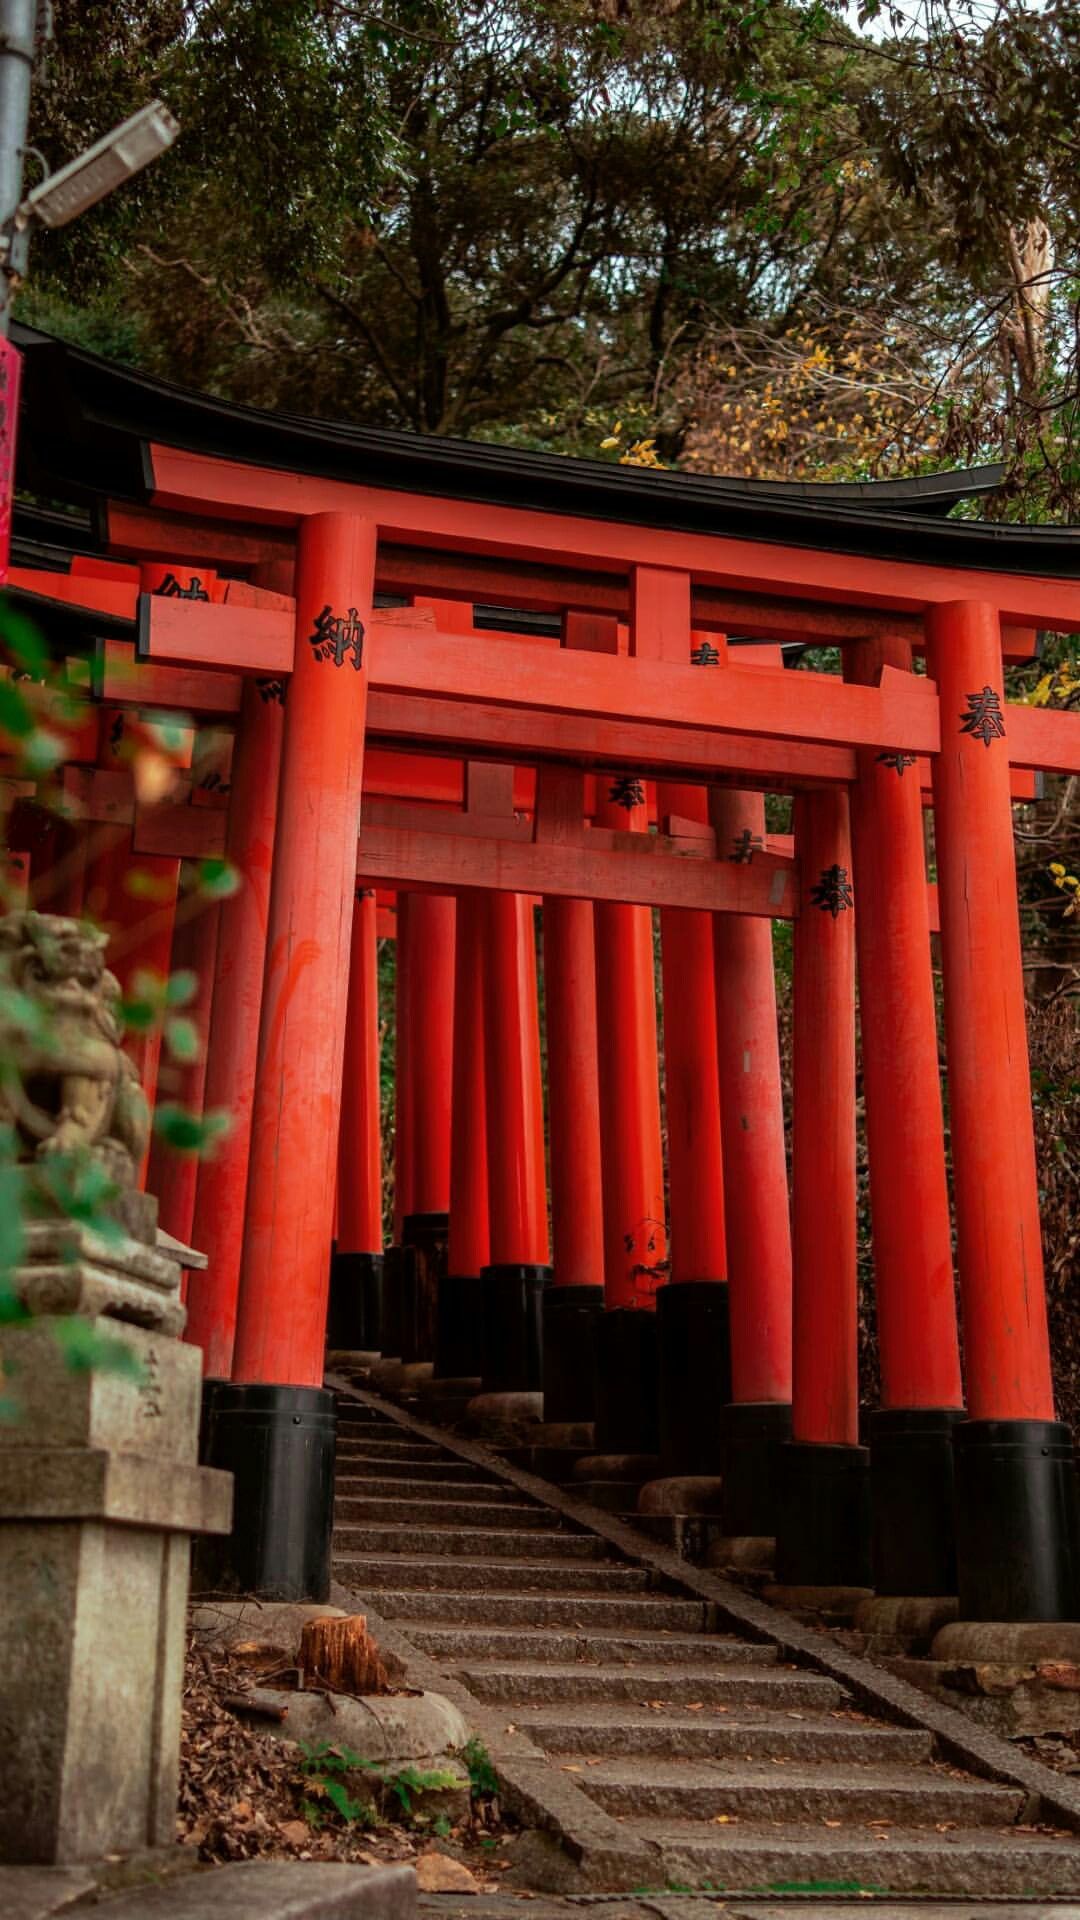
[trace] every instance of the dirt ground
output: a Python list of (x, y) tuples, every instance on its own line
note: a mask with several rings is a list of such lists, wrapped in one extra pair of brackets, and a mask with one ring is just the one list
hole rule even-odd
[[(474, 1790), (469, 1812), (452, 1820), (445, 1814), (405, 1813), (394, 1793), (382, 1796), (382, 1805), (373, 1809), (337, 1787), (332, 1754), (328, 1767), (320, 1766), (227, 1703), (241, 1701), (254, 1682), (251, 1669), (228, 1653), (189, 1644), (185, 1670), (177, 1839), (207, 1864), (258, 1858), (329, 1860), (375, 1865), (415, 1861), (432, 1852), (468, 1868), (482, 1893), (494, 1891), (512, 1864), (516, 1832), (502, 1817), (496, 1797)], [(431, 1859), (425, 1877), (437, 1878), (445, 1871)]]

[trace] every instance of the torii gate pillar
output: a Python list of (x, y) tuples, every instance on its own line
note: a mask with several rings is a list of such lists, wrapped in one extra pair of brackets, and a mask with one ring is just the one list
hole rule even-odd
[(781, 1498), (777, 1542), (777, 1578), (785, 1586), (870, 1586), (869, 1457), (858, 1442), (854, 938), (848, 797), (846, 791), (821, 789), (799, 795), (795, 808), (795, 845), (800, 867), (800, 910), (794, 937), (793, 1162), (793, 1440), (782, 1449)]
[(489, 1186), (490, 1263), (482, 1273), (484, 1342), (483, 1399), (500, 1394), (541, 1394), (542, 1293), (550, 1278), (535, 940), (531, 898), (494, 890), (484, 895), (484, 1053)]
[(332, 1262), (327, 1332), (328, 1350), (380, 1351), (383, 1277), (377, 923), (376, 891), (357, 885), (352, 919), (349, 986), (338, 1149), (337, 1242)]
[[(731, 1399), (723, 1414), (725, 1442), (723, 1505), (725, 1531), (729, 1536), (770, 1538), (776, 1536), (779, 1450), (791, 1437), (792, 1349), (792, 1261), (790, 1211), (776, 997), (772, 921), (745, 915), (714, 916), (717, 1024), (730, 1307)], [(765, 797), (752, 791), (714, 789), (710, 794), (710, 816), (716, 836), (718, 858), (745, 860), (766, 842)]]
[(591, 1422), (595, 1419), (597, 1322), (604, 1305), (604, 1244), (597, 1046), (597, 1018), (593, 908), (587, 900), (550, 896), (543, 901), (543, 952), (547, 1042), (552, 1221), (554, 1246), (554, 1284), (545, 1291), (543, 1353), (544, 1413), (546, 1423)]
[(483, 974), (485, 910), (483, 893), (465, 890), (457, 898), (454, 961), (452, 1112), (448, 1272), (439, 1279), (435, 1367), (435, 1379), (480, 1384), (483, 1367), (483, 1271), (490, 1263)]
[[(922, 797), (913, 755), (859, 749), (852, 818), (862, 1068), (865, 1100), (882, 1404), (869, 1420), (875, 1590), (882, 1595), (952, 1595), (956, 1590), (952, 1435), (963, 1407), (931, 958)], [(884, 665), (911, 672), (912, 656), (908, 639), (862, 641), (844, 651), (845, 678), (857, 684), (876, 685)]]
[[(722, 1431), (719, 1409), (731, 1399), (730, 1348), (724, 1179), (715, 1001), (714, 915), (678, 907), (660, 909), (670, 1210), (670, 1274), (657, 1294), (660, 1456), (663, 1474), (718, 1478), (722, 1470)], [(672, 815), (708, 827), (708, 800), (704, 788), (664, 783), (657, 788), (660, 823)]]
[(1073, 1452), (1069, 1430), (1054, 1418), (1033, 1135), (999, 622), (993, 607), (959, 600), (933, 607), (927, 617), (928, 664), (940, 691), (941, 745), (933, 769), (951, 1137), (969, 1420), (955, 1428), (958, 1582), (961, 1620), (1050, 1621), (1080, 1618), (1080, 1573)]
[(286, 700), (233, 1381), (216, 1395), (210, 1460), (236, 1474), (236, 1530), (226, 1546), (217, 1584), (269, 1598), (326, 1600), (329, 1590), (335, 1419), (333, 1395), (323, 1389), (324, 1340), (335, 1188), (367, 688), (362, 632), (372, 603), (376, 540), (375, 525), (357, 516), (334, 512), (310, 516), (300, 526), (297, 549), (295, 662)]

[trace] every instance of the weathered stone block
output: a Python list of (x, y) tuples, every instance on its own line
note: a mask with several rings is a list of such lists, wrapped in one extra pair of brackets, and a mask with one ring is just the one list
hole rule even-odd
[(180, 1266), (165, 1254), (127, 1234), (106, 1237), (73, 1220), (31, 1222), (27, 1227), (25, 1259), (13, 1274), (13, 1290), (29, 1312), (36, 1314), (106, 1314), (173, 1335), (181, 1332), (187, 1316), (179, 1298)]
[(0, 1336), (0, 1371), (6, 1392), (15, 1400), (19, 1416), (3, 1428), (3, 1451), (25, 1447), (104, 1447), (148, 1457), (194, 1460), (197, 1448), (201, 1394), (201, 1357), (198, 1350), (154, 1331), (100, 1314), (88, 1322), (98, 1336), (123, 1346), (138, 1364), (140, 1375), (99, 1367), (76, 1371), (70, 1367), (49, 1317), (41, 1316), (29, 1325), (4, 1329)]

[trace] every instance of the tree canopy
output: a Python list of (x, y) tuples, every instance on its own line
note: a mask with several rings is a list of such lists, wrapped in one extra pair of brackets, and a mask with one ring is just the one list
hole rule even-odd
[(32, 140), (54, 166), (157, 91), (180, 117), (183, 137), (168, 158), (73, 228), (38, 241), (22, 313), (103, 351), (240, 399), (328, 416), (726, 472), (798, 475), (890, 472), (1008, 451), (1013, 474), (1008, 504), (1061, 516), (1075, 510), (1080, 11), (1071, 0), (866, 0), (859, 11), (834, 0), (186, 0), (59, 0), (55, 38), (36, 83)]

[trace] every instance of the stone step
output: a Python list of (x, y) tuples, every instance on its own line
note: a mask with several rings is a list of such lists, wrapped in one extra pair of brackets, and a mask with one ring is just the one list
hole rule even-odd
[(1024, 1796), (1019, 1790), (970, 1779), (959, 1779), (930, 1767), (787, 1762), (762, 1766), (759, 1762), (651, 1758), (647, 1760), (605, 1759), (587, 1770), (581, 1758), (582, 1784), (592, 1799), (613, 1815), (664, 1820), (686, 1818), (714, 1822), (725, 1815), (734, 1820), (789, 1822), (836, 1819), (848, 1826), (878, 1821), (920, 1828), (951, 1821), (962, 1827), (1011, 1825), (1019, 1815)]
[[(603, 1628), (658, 1630), (692, 1632), (702, 1627), (703, 1606), (698, 1602), (647, 1596), (610, 1598), (576, 1592), (554, 1594), (510, 1591), (454, 1592), (444, 1588), (428, 1591), (405, 1587), (380, 1595), (379, 1612), (398, 1621), (408, 1637), (425, 1627), (452, 1621), (461, 1626)], [(446, 1576), (446, 1567), (435, 1569)], [(605, 1590), (610, 1583), (605, 1573)]]
[[(365, 1866), (334, 1862), (274, 1860), (246, 1860), (215, 1867), (213, 1873), (175, 1871), (155, 1884), (142, 1883), (108, 1889), (102, 1904), (116, 1920), (211, 1920), (224, 1914), (230, 1920), (357, 1920), (413, 1920), (415, 1909), (415, 1878), (410, 1864)], [(74, 1894), (58, 1885), (53, 1896), (46, 1875), (63, 1876), (64, 1869), (0, 1868), (0, 1910), (8, 1920), (42, 1920), (67, 1908)], [(15, 1875), (31, 1881), (21, 1887)]]
[(418, 1499), (372, 1496), (365, 1491), (361, 1496), (340, 1491), (335, 1501), (335, 1521), (340, 1524), (406, 1524), (430, 1528), (481, 1527), (527, 1531), (547, 1531), (559, 1528), (560, 1516), (550, 1509), (529, 1505), (502, 1504), (481, 1499), (444, 1499), (425, 1491)]
[(448, 1619), (434, 1624), (411, 1622), (407, 1634), (416, 1646), (435, 1656), (466, 1664), (478, 1658), (552, 1662), (584, 1660), (593, 1664), (670, 1663), (773, 1665), (777, 1659), (775, 1647), (702, 1634), (632, 1633), (612, 1629), (584, 1632), (577, 1628), (525, 1630), (503, 1626), (467, 1627)]
[[(502, 1485), (483, 1470), (446, 1458), (436, 1450), (417, 1459), (389, 1457), (383, 1449), (354, 1447), (339, 1441), (337, 1449), (337, 1476), (370, 1473), (395, 1485), (402, 1481), (433, 1487), (448, 1483), (475, 1486), (494, 1491)], [(512, 1497), (518, 1497), (514, 1489), (506, 1489)]]
[[(601, 1561), (556, 1561), (539, 1558), (506, 1559), (465, 1556), (450, 1560), (430, 1554), (345, 1551), (340, 1536), (335, 1539), (334, 1574), (345, 1584), (358, 1588), (436, 1589), (445, 1594), (454, 1578), (461, 1581), (463, 1592), (482, 1597), (488, 1587), (497, 1592), (514, 1591), (534, 1593), (544, 1598), (555, 1592), (608, 1596), (614, 1593), (640, 1593), (647, 1587), (649, 1576), (643, 1570)], [(550, 1536), (543, 1537), (542, 1545), (547, 1546)]]
[(445, 1454), (434, 1443), (408, 1440), (352, 1440), (338, 1434), (336, 1450), (338, 1461), (368, 1460), (379, 1463), (391, 1463), (457, 1464), (447, 1462)]
[(1080, 1893), (1080, 1846), (1074, 1837), (1045, 1837), (1008, 1830), (959, 1831), (952, 1833), (900, 1828), (831, 1830), (818, 1823), (776, 1824), (733, 1823), (727, 1826), (644, 1819), (624, 1822), (623, 1833), (659, 1848), (667, 1881), (724, 1893), (808, 1892), (839, 1888), (844, 1892), (916, 1892), (933, 1895), (1022, 1894), (1031, 1897)]
[[(434, 1479), (430, 1473), (425, 1477), (385, 1475), (374, 1461), (370, 1477), (362, 1470), (354, 1474), (351, 1462), (340, 1462), (334, 1489), (339, 1498), (379, 1499), (403, 1504), (408, 1503), (409, 1517), (412, 1518), (412, 1503), (419, 1501), (451, 1501), (469, 1503), (471, 1510), (478, 1503), (495, 1507), (520, 1506), (520, 1496), (515, 1489), (502, 1487), (497, 1482), (489, 1483), (457, 1479)], [(544, 1510), (531, 1507), (527, 1510), (532, 1513)]]
[(673, 1705), (700, 1701), (704, 1707), (723, 1703), (738, 1708), (749, 1701), (778, 1707), (806, 1705), (818, 1710), (838, 1704), (843, 1697), (839, 1686), (824, 1677), (780, 1667), (750, 1666), (618, 1667), (580, 1662), (512, 1663), (475, 1660), (457, 1670), (472, 1693), (485, 1700), (519, 1704), (546, 1704), (561, 1697), (575, 1701), (622, 1701), (643, 1706), (655, 1702)]
[(601, 1560), (608, 1551), (604, 1542), (587, 1534), (517, 1528), (485, 1528), (417, 1526), (405, 1523), (398, 1514), (397, 1522), (335, 1527), (335, 1552), (351, 1556), (359, 1553), (416, 1555), (426, 1553), (447, 1557), (514, 1557), (532, 1548), (554, 1559)]
[(587, 1708), (557, 1706), (523, 1709), (518, 1726), (549, 1753), (594, 1756), (666, 1756), (672, 1758), (754, 1759), (771, 1758), (917, 1764), (931, 1759), (933, 1738), (923, 1730), (871, 1724), (841, 1712), (821, 1716), (790, 1709), (777, 1713), (764, 1708), (740, 1708), (738, 1714), (709, 1708), (694, 1713), (672, 1709), (661, 1712), (628, 1711), (625, 1705), (593, 1705)]

